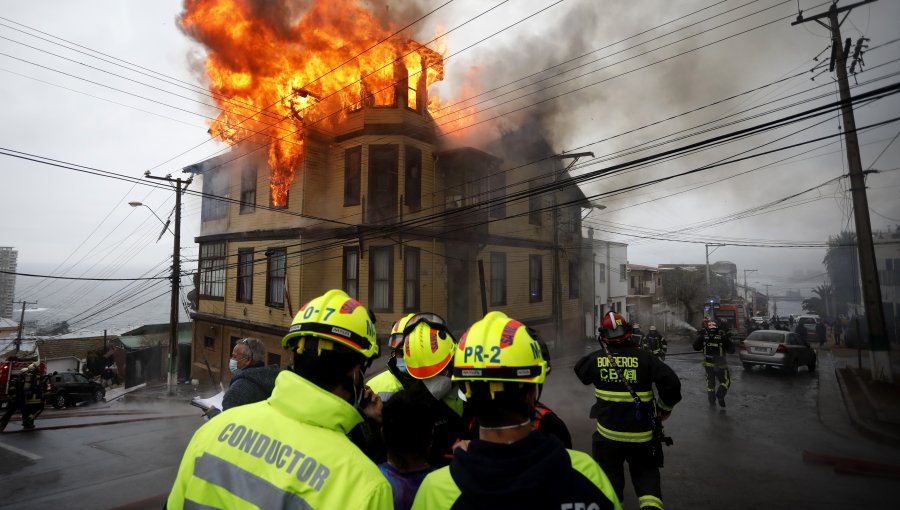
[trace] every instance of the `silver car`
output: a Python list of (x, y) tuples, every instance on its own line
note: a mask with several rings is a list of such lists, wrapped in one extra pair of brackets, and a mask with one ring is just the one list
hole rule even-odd
[(790, 373), (796, 373), (800, 366), (806, 366), (810, 372), (816, 370), (817, 358), (816, 353), (807, 342), (793, 332), (778, 330), (758, 330), (753, 332), (745, 339), (739, 343), (739, 357), (745, 369), (749, 370), (756, 366), (770, 366), (779, 368)]

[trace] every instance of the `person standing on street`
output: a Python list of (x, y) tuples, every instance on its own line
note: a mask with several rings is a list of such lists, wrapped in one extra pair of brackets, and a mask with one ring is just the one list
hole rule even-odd
[[(632, 326), (618, 313), (610, 312), (602, 317), (599, 331), (601, 348), (581, 358), (576, 364), (574, 370), (582, 384), (595, 386), (596, 401), (589, 415), (597, 420), (596, 430), (593, 434), (592, 449), (593, 457), (609, 478), (619, 499), (623, 497), (625, 484), (624, 465), (627, 462), (634, 490), (638, 497), (640, 508), (663, 508), (660, 474), (659, 469), (662, 465), (662, 422), (669, 417), (674, 407), (681, 399), (681, 383), (674, 371), (666, 364), (632, 342)], [(653, 385), (658, 391), (658, 398), (654, 397)]]
[(381, 405), (377, 395), (368, 400), (363, 373), (379, 352), (373, 314), (341, 290), (332, 290), (301, 306), (281, 345), (293, 353), (292, 368), (279, 372), (271, 397), (265, 401), (231, 408), (205, 424), (196, 432), (187, 447), (167, 502), (167, 508), (249, 508), (393, 509), (391, 486), (378, 469), (346, 436), (361, 420), (366, 407)]
[(232, 377), (229, 387), (222, 399), (223, 410), (264, 400), (270, 396), (274, 388), (276, 378), (280, 369), (277, 365), (265, 366), (266, 350), (264, 344), (256, 338), (243, 338), (235, 344), (229, 364)]
[(16, 411), (21, 412), (23, 429), (35, 429), (34, 421), (44, 408), (43, 397), (43, 389), (41, 385), (40, 367), (38, 363), (34, 362), (21, 370), (17, 377), (13, 380), (14, 375), (10, 373), (9, 389), (10, 399), (7, 404), (6, 411), (0, 420), (0, 433), (4, 430)]
[(817, 320), (815, 326), (815, 330), (817, 339), (821, 348), (826, 342), (827, 336), (827, 332), (826, 327), (822, 320)]
[(454, 354), (453, 380), (460, 386), (479, 425), (479, 437), (471, 441), (465, 449), (457, 448), (450, 465), (428, 474), (420, 487), (413, 505), (413, 510), (450, 509), (503, 509), (507, 508), (620, 510), (621, 506), (609, 480), (598, 465), (584, 453), (565, 449), (557, 439), (531, 429), (538, 386), (546, 377), (546, 365), (535, 333), (524, 325), (495, 310), (471, 326), (462, 336)]
[(717, 325), (714, 321), (710, 321), (705, 329), (700, 332), (697, 338), (693, 343), (693, 350), (698, 351), (703, 351), (704, 355), (703, 365), (706, 371), (707, 393), (709, 404), (714, 407), (717, 400), (721, 407), (725, 408), (725, 397), (730, 386), (730, 375), (727, 363), (726, 353), (734, 353), (734, 346), (729, 334), (719, 330)]
[(644, 344), (651, 353), (662, 361), (665, 360), (667, 349), (667, 343), (665, 337), (661, 334), (659, 332), (655, 326), (651, 325), (647, 334), (644, 339)]

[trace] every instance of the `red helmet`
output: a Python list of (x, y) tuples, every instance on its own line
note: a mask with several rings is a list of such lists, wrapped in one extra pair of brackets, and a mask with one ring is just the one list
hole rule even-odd
[(629, 339), (632, 335), (632, 326), (620, 314), (613, 312), (609, 312), (602, 317), (599, 330), (601, 337), (612, 342), (619, 342)]

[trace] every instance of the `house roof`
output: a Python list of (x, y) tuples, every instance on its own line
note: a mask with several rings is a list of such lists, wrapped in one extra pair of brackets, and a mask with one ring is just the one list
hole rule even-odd
[[(168, 344), (169, 323), (144, 325), (140, 327), (123, 333), (120, 337), (121, 343), (128, 348), (135, 349), (146, 345), (149, 343), (157, 343)], [(185, 345), (190, 345), (192, 340), (192, 323), (188, 322), (184, 322), (178, 324), (177, 337), (177, 343)]]
[(648, 271), (657, 272), (660, 270), (656, 267), (634, 264), (627, 264), (627, 270), (644, 271)]
[(10, 319), (6, 318), (0, 318), (0, 330), (5, 329), (12, 329), (10, 328), (18, 329), (18, 323)]
[[(102, 350), (104, 346), (104, 337), (99, 337), (70, 338), (62, 339), (45, 339), (37, 340), (36, 343), (38, 352), (43, 359), (55, 359), (67, 357), (75, 357), (81, 359), (86, 358), (89, 351)], [(107, 336), (106, 341), (107, 349), (118, 347), (122, 345), (117, 336)]]

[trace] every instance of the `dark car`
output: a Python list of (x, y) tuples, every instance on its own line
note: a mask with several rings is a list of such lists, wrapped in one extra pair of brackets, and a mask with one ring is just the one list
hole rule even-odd
[(62, 408), (80, 402), (102, 402), (105, 397), (105, 390), (101, 384), (90, 380), (82, 374), (73, 372), (61, 372), (46, 376), (43, 382), (44, 392), (44, 401), (52, 405), (56, 408)]
[(745, 369), (749, 370), (756, 366), (766, 366), (779, 368), (790, 373), (797, 373), (799, 366), (806, 366), (811, 373), (816, 369), (817, 359), (816, 353), (810, 346), (808, 342), (792, 332), (777, 330), (758, 330), (753, 332), (744, 340), (739, 343), (739, 357)]

